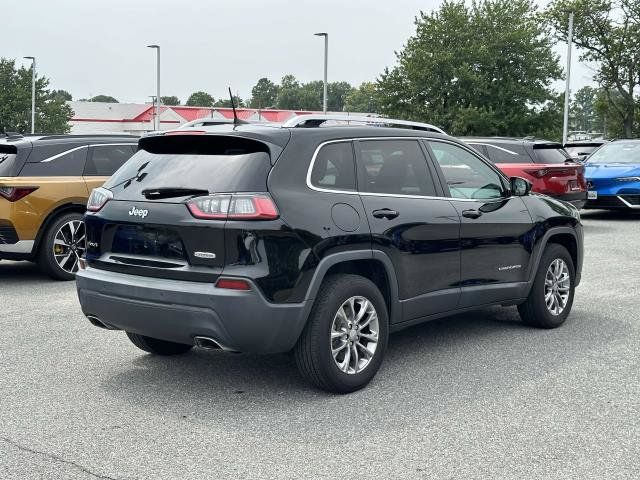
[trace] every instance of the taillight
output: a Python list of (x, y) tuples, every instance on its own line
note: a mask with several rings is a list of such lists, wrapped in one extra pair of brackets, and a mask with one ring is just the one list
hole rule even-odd
[(91, 212), (96, 212), (102, 209), (109, 200), (113, 198), (113, 193), (109, 190), (101, 187), (92, 190), (87, 203), (87, 210)]
[(23, 198), (39, 188), (37, 187), (12, 187), (0, 186), (0, 196), (1, 196), (11, 202), (15, 202)]
[(218, 288), (247, 291), (251, 289), (250, 284), (245, 280), (239, 279), (225, 278), (221, 278), (216, 282), (215, 286)]
[(201, 219), (257, 220), (271, 220), (279, 218), (279, 214), (273, 200), (266, 194), (235, 194), (231, 195), (212, 195), (195, 198), (187, 202), (187, 206), (191, 214), (195, 217)]

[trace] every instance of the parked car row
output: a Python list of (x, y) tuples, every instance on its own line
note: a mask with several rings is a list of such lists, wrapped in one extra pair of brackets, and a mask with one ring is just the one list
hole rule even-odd
[(136, 152), (138, 137), (126, 135), (63, 135), (33, 136), (11, 135), (0, 140), (0, 259), (25, 260), (36, 261), (43, 270), (55, 279), (72, 280), (78, 268), (78, 260), (85, 252), (85, 234), (83, 218), (90, 191), (101, 185)]
[(311, 115), (294, 118), (282, 125), (201, 125), (144, 137), (102, 136), (9, 137), (0, 146), (0, 258), (37, 260), (54, 278), (75, 278), (82, 310), (93, 325), (110, 330), (123, 330), (137, 347), (152, 354), (173, 355), (188, 352), (193, 346), (237, 352), (270, 353), (293, 351), (299, 370), (314, 385), (333, 392), (351, 392), (369, 383), (382, 362), (389, 333), (428, 320), (486, 305), (517, 305), (524, 323), (543, 328), (558, 328), (569, 315), (583, 262), (583, 233), (578, 210), (588, 200), (586, 207), (612, 206), (609, 196), (634, 209), (640, 202), (638, 159), (640, 141), (614, 141), (601, 147), (582, 164), (570, 157), (560, 144), (527, 138), (452, 138), (430, 124), (365, 118), (358, 127), (344, 128), (333, 116)]

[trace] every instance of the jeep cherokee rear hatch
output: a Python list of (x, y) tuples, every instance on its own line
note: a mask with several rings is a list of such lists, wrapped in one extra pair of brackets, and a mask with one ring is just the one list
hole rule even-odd
[(87, 217), (87, 260), (91, 266), (125, 273), (193, 281), (211, 281), (218, 277), (225, 265), (225, 226), (230, 220), (247, 224), (254, 221), (268, 222), (278, 218), (278, 212), (267, 190), (267, 178), (271, 168), (272, 145), (246, 137), (187, 133), (143, 138), (140, 142), (140, 149), (102, 188), (94, 190), (89, 201)]

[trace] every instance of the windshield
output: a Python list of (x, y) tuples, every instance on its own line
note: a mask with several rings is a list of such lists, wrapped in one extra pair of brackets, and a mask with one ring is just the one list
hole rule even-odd
[(584, 156), (589, 154), (599, 147), (594, 145), (585, 145), (583, 146), (573, 146), (565, 147), (565, 149), (570, 156), (574, 158), (580, 156)]
[(235, 155), (213, 155), (162, 153), (156, 154), (141, 150), (112, 176), (104, 186), (128, 198), (144, 197), (146, 191), (167, 189), (178, 190), (182, 189), (197, 190), (214, 193), (225, 192), (244, 192), (265, 191), (267, 178), (271, 165), (269, 155), (265, 152), (258, 152)]
[(602, 164), (613, 163), (629, 164), (632, 163), (640, 163), (640, 141), (636, 140), (629, 141), (616, 141), (608, 144), (602, 147), (592, 154), (587, 160), (588, 163)]

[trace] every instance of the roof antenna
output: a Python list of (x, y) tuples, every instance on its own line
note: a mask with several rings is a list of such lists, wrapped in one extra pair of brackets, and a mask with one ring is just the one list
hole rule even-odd
[(242, 124), (246, 124), (249, 122), (239, 119), (237, 116), (235, 104), (233, 96), (230, 87), (228, 87), (229, 94), (230, 96), (231, 106), (233, 111), (234, 121), (234, 126), (236, 126)]

